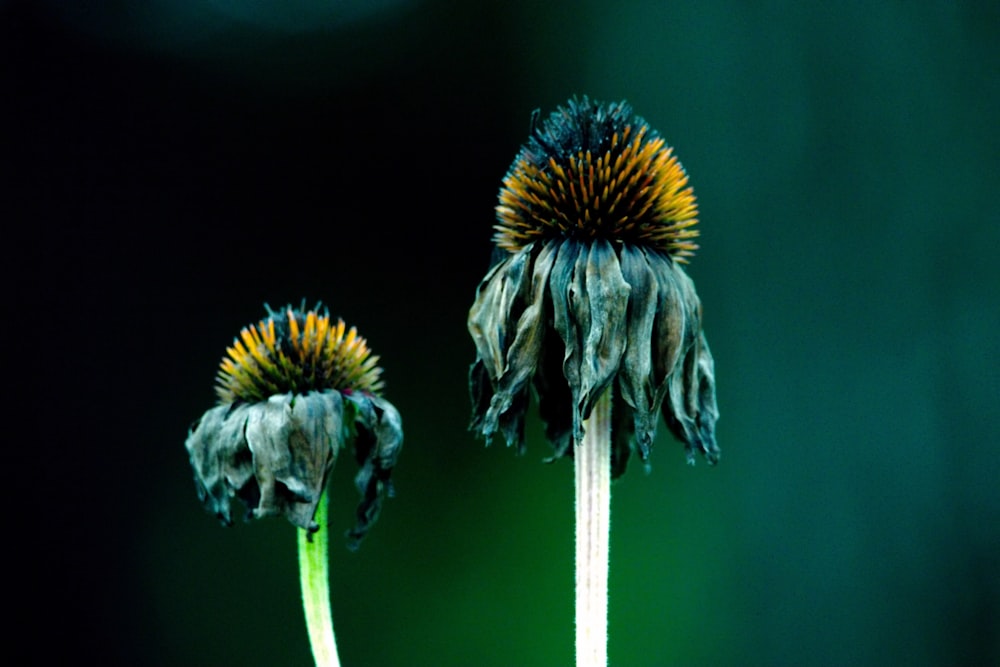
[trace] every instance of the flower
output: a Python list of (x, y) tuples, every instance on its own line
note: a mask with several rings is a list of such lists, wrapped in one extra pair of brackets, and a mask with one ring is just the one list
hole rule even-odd
[(273, 310), (265, 304), (268, 317), (243, 329), (219, 365), (216, 390), (220, 401), (191, 426), (186, 443), (200, 499), (225, 525), (231, 525), (230, 502), (235, 495), (248, 509), (247, 519), (282, 514), (293, 524), (312, 533), (320, 528), (313, 517), (340, 449), (351, 444), (361, 468), (355, 479), (362, 498), (357, 510), (357, 525), (347, 534), (354, 548), (378, 517), (383, 495), (392, 495), (390, 475), (399, 454), (403, 437), (400, 415), (394, 406), (379, 395), (383, 386), (378, 361), (354, 327), (347, 329), (342, 319), (332, 323), (328, 311), (320, 305), (308, 311), (303, 307)]
[(661, 411), (672, 434), (685, 445), (691, 463), (697, 450), (712, 464), (718, 461), (714, 364), (702, 327), (702, 308), (693, 283), (681, 266), (695, 253), (697, 205), (687, 174), (667, 144), (625, 101), (608, 104), (574, 98), (539, 125), (535, 112), (530, 134), (504, 178), (496, 208), (494, 264), (480, 283), (466, 323), (478, 353), (469, 374), (473, 413), (470, 427), (489, 442), (497, 430), (523, 453), (525, 413), (533, 386), (546, 435), (558, 457), (572, 456), (571, 442), (582, 442), (584, 423), (601, 394), (612, 388), (612, 474), (620, 477), (633, 450), (647, 463)]

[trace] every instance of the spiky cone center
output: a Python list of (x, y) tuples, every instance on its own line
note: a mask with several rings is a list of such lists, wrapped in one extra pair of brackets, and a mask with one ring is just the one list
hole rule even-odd
[[(504, 179), (497, 204), (494, 243), (513, 254), (536, 240), (563, 236), (580, 240), (605, 239), (613, 243), (631, 243), (662, 250), (682, 262), (698, 248), (692, 240), (698, 236), (696, 200), (687, 174), (670, 146), (640, 118), (633, 116), (624, 103), (604, 107), (584, 102), (555, 113), (522, 149)], [(569, 144), (588, 148), (567, 149)]]
[(348, 328), (342, 319), (333, 322), (328, 314), (310, 310), (306, 312), (289, 307), (281, 311), (271, 311), (267, 318), (245, 327), (227, 350), (218, 370), (216, 390), (220, 403), (265, 401), (269, 396), (288, 393), (299, 394), (330, 389), (341, 391), (361, 391), (377, 395), (384, 388), (377, 356), (372, 355), (365, 339), (359, 336), (355, 327)]

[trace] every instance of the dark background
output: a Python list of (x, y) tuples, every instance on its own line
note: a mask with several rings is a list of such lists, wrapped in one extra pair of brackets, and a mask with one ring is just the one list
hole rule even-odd
[(545, 114), (575, 94), (628, 102), (674, 145), (699, 198), (702, 248), (691, 264), (717, 366), (721, 465), (685, 467), (682, 448), (661, 428), (648, 476), (636, 466), (613, 488), (609, 657), (614, 665), (1000, 665), (999, 253), (1000, 247), (1000, 12), (996, 3), (486, 2), (257, 2), (161, 0), (73, 3), (0, 1), (3, 128), (3, 280), (9, 297), (3, 328), (8, 649), (24, 664), (310, 665), (299, 602), (294, 529), (279, 519), (222, 529), (198, 504), (183, 444), (189, 424), (212, 404), (217, 362), (241, 327), (262, 317), (264, 304), (322, 300), (360, 330), (383, 361), (388, 397), (403, 414), (406, 439), (393, 498), (359, 553), (341, 547), (356, 501), (353, 461), (342, 460), (333, 479), (331, 586), (341, 657), (344, 665), (566, 665), (573, 652), (572, 467), (541, 463), (549, 451), (534, 420), (525, 458), (469, 434), (466, 372), (474, 354), (464, 320), (488, 261), (496, 192), (537, 107)]

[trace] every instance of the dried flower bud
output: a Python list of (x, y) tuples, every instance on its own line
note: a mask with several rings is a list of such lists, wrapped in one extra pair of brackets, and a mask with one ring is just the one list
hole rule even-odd
[(379, 395), (382, 385), (378, 363), (354, 328), (347, 329), (343, 321), (332, 323), (326, 310), (307, 310), (299, 309), (270, 310), (264, 320), (244, 328), (219, 366), (217, 391), (220, 404), (210, 409), (191, 427), (186, 443), (200, 498), (224, 524), (231, 524), (230, 501), (236, 496), (248, 507), (248, 519), (282, 514), (295, 525), (313, 532), (320, 528), (312, 519), (338, 454), (342, 448), (351, 444), (361, 468), (355, 480), (362, 498), (357, 511), (357, 525), (349, 532), (350, 544), (355, 547), (378, 517), (383, 495), (392, 493), (390, 475), (399, 454), (403, 436), (400, 415), (393, 405)]
[(523, 452), (525, 412), (533, 386), (555, 457), (572, 455), (572, 443), (582, 441), (584, 423), (602, 392), (613, 386), (613, 476), (621, 476), (633, 449), (647, 462), (660, 411), (672, 433), (687, 446), (689, 462), (698, 450), (713, 464), (720, 454), (715, 440), (716, 408), (713, 361), (702, 328), (702, 309), (692, 281), (679, 265), (693, 255), (697, 207), (688, 176), (664, 140), (624, 103), (601, 104), (585, 98), (572, 100), (539, 126), (533, 121), (531, 133), (505, 177), (500, 191), (494, 240), (501, 256), (481, 281), (467, 319), (478, 356), (469, 371), (473, 408), (471, 427), (489, 441), (497, 431)]

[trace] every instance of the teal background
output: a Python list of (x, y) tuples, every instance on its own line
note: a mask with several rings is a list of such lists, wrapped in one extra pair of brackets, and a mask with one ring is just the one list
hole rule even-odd
[(691, 263), (717, 368), (721, 465), (686, 467), (682, 448), (661, 428), (648, 475), (635, 465), (613, 489), (609, 655), (612, 665), (1000, 665), (1000, 307), (1000, 205), (1000, 9), (996, 3), (480, 2), (295, 3), (158, 0), (101, 4), (5, 1), (0, 6), (4, 133), (4, 282), (8, 289), (5, 405), (9, 644), (25, 664), (310, 665), (298, 594), (294, 530), (280, 519), (222, 528), (198, 504), (183, 444), (189, 424), (213, 403), (214, 369), (234, 335), (271, 305), (318, 299), (359, 329), (382, 359), (389, 398), (402, 412), (406, 436), (393, 498), (357, 554), (342, 547), (356, 501), (348, 457), (334, 469), (331, 516), (333, 610), (343, 665), (523, 666), (571, 664), (573, 652), (572, 465), (541, 463), (549, 451), (533, 415), (526, 457), (468, 433), (467, 369), (475, 353), (464, 320), (488, 261), (496, 192), (537, 108), (546, 114), (575, 94), (628, 102), (672, 144), (691, 177), (700, 208), (701, 249)]

